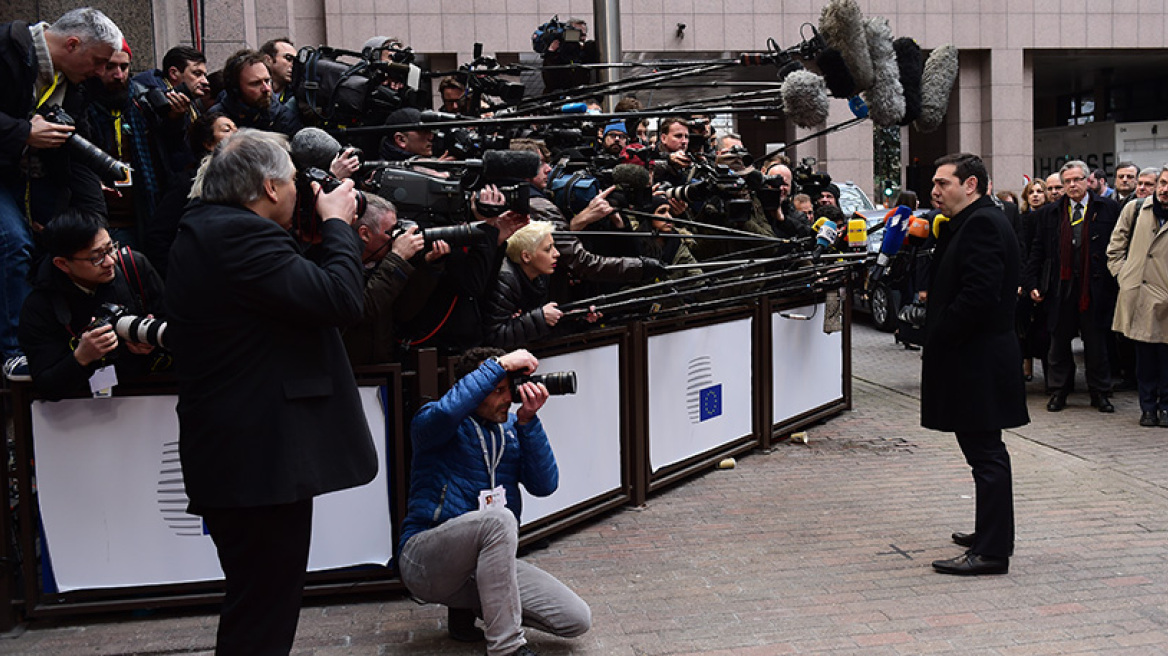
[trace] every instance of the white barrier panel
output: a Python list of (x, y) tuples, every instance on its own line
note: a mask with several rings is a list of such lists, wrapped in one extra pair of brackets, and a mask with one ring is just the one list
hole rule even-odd
[(823, 303), (783, 311), (792, 315), (811, 316), (811, 320), (785, 318), (776, 313), (772, 313), (773, 420), (777, 424), (843, 397), (843, 331), (827, 334), (823, 332)]
[[(223, 578), (212, 541), (204, 532), (200, 518), (187, 514), (178, 459), (176, 396), (149, 396), (33, 403), (32, 417), (39, 503), (48, 548), (59, 591), (192, 582)], [(386, 417), (377, 387), (362, 387), (359, 392), (381, 463), (376, 479), (364, 486), (319, 497), (315, 501), (309, 569), (313, 571), (368, 564), (385, 564), (392, 558), (394, 538), (391, 534), (386, 451)]]
[(539, 373), (576, 371), (579, 391), (574, 395), (551, 397), (539, 414), (555, 454), (559, 471), (559, 488), (552, 495), (542, 498), (533, 497), (523, 489), (523, 524), (527, 524), (572, 506), (620, 488), (622, 456), (620, 438), (620, 365), (618, 344), (540, 359)]
[(751, 318), (648, 337), (650, 466), (654, 471), (752, 434), (752, 352)]

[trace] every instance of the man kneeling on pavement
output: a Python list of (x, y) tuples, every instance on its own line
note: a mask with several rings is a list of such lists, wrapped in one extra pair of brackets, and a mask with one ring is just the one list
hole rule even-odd
[[(403, 523), (397, 566), (403, 582), (414, 596), (424, 601), (450, 606), (451, 634), (457, 640), (472, 641), (486, 637), (488, 656), (527, 656), (536, 654), (526, 646), (523, 624), (563, 637), (576, 637), (590, 629), (591, 613), (586, 603), (565, 585), (543, 570), (517, 559), (518, 529), (522, 505), (518, 483), (534, 496), (548, 496), (558, 488), (558, 468), (544, 428), (536, 414), (549, 397), (545, 385), (528, 382), (517, 387), (522, 403), (516, 414), (511, 414), (510, 376), (534, 373), (539, 361), (525, 349), (506, 353), (500, 349), (481, 347), (468, 350), (454, 366), (458, 381), (442, 398), (421, 408), (411, 424), (413, 460), (407, 517)], [(481, 633), (473, 624), (476, 615), (483, 619), (485, 631)]]

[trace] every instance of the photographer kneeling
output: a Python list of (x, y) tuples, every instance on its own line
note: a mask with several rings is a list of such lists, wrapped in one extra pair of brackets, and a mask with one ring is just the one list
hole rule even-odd
[(535, 654), (527, 648), (522, 623), (564, 637), (578, 637), (591, 627), (591, 612), (586, 603), (561, 582), (534, 566), (517, 559), (518, 529), (522, 504), (518, 483), (535, 496), (548, 496), (558, 488), (558, 465), (537, 413), (550, 395), (543, 383), (524, 382), (516, 388), (523, 403), (515, 415), (508, 412), (513, 399), (509, 376), (534, 373), (539, 361), (524, 349), (506, 353), (499, 349), (482, 347), (468, 350), (454, 366), (459, 380), (441, 399), (423, 406), (410, 425), (413, 456), (408, 511), (403, 523), (397, 565), (404, 584), (418, 599), (450, 606), (451, 636), (460, 640), (478, 640), (473, 615), (482, 615), (489, 656)]
[[(32, 278), (33, 290), (24, 303), (19, 324), (19, 341), (27, 356), (33, 381), (39, 391), (53, 399), (72, 394), (108, 389), (121, 378), (149, 373), (155, 358), (151, 356), (153, 345), (119, 339), (109, 316), (116, 306), (131, 315), (144, 316), (162, 311), (163, 284), (146, 257), (112, 241), (102, 217), (71, 208), (55, 217), (40, 234), (48, 254), (40, 261)], [(110, 377), (112, 365), (116, 365), (117, 376)]]

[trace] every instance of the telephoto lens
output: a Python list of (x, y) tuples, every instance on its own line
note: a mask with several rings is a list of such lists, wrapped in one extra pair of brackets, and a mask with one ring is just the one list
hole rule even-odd
[(131, 315), (122, 315), (113, 320), (114, 329), (120, 338), (131, 342), (165, 348), (164, 337), (167, 327), (167, 322), (156, 318)]
[(550, 395), (558, 395), (575, 394), (577, 390), (577, 379), (574, 371), (568, 371), (543, 374), (533, 374), (528, 376), (520, 375), (512, 377), (510, 386), (513, 403), (521, 403), (522, 399), (518, 389), (520, 385), (528, 382), (544, 384)]

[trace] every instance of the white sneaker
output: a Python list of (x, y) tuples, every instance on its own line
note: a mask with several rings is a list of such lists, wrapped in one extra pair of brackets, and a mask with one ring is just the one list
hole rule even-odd
[(16, 382), (31, 382), (32, 378), (30, 374), (27, 358), (24, 354), (8, 358), (3, 365), (3, 371), (4, 375), (8, 380)]

